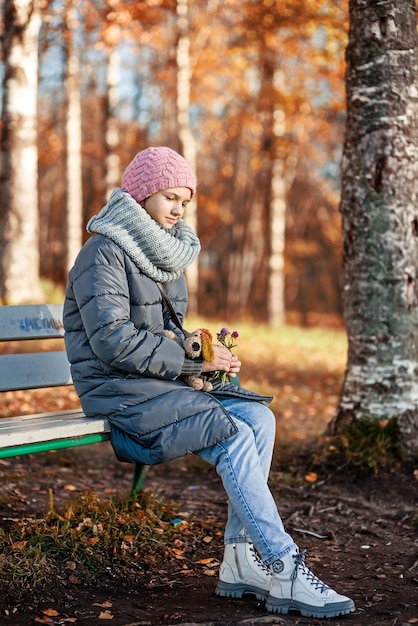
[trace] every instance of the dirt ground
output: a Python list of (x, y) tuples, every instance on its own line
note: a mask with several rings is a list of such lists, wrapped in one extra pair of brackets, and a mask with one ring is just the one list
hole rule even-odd
[[(0, 625), (25, 626), (40, 623), (55, 624), (100, 625), (107, 620), (115, 626), (182, 625), (276, 624), (309, 625), (331, 623), (335, 626), (399, 626), (418, 623), (418, 475), (393, 470), (360, 480), (347, 471), (321, 473), (314, 482), (304, 479), (305, 468), (300, 464), (300, 480), (290, 480), (285, 470), (276, 461), (271, 476), (271, 486), (287, 529), (308, 553), (307, 564), (321, 578), (337, 590), (353, 598), (357, 608), (356, 612), (343, 618), (320, 620), (293, 615), (283, 616), (268, 614), (257, 600), (250, 598), (239, 600), (219, 598), (214, 594), (222, 551), (222, 536), (216, 537), (208, 544), (199, 541), (187, 555), (187, 562), (177, 560), (158, 562), (146, 572), (139, 572), (136, 588), (128, 589), (109, 572), (109, 581), (100, 587), (90, 588), (68, 582), (65, 586), (54, 586), (28, 605), (12, 606), (0, 593)], [(108, 494), (110, 490), (129, 491), (132, 466), (116, 463), (108, 443), (81, 449), (0, 461), (0, 527), (48, 508), (48, 489), (53, 488), (56, 507), (78, 492), (91, 490), (99, 495)], [(225, 519), (226, 501), (219, 479), (212, 469), (192, 459), (150, 468), (146, 490), (156, 489), (161, 498), (175, 502), (178, 518)]]

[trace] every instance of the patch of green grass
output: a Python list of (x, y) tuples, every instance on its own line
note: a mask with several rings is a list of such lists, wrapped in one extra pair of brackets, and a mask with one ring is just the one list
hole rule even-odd
[(312, 452), (315, 466), (328, 465), (342, 469), (354, 469), (361, 473), (368, 474), (373, 473), (377, 474), (379, 470), (405, 462), (399, 440), (396, 419), (380, 420), (370, 417), (363, 417), (352, 422), (344, 432), (325, 438)]
[(150, 562), (169, 553), (172, 549), (173, 535), (176, 531), (171, 522), (173, 513), (169, 505), (157, 501), (152, 495), (140, 493), (136, 502), (129, 499), (102, 500), (92, 493), (81, 494), (77, 499), (69, 501), (62, 512), (55, 509), (51, 491), (49, 509), (45, 517), (21, 520), (6, 531), (0, 529), (0, 585), (4, 595), (10, 602), (19, 600), (30, 592), (38, 591), (53, 580), (64, 583), (69, 577), (72, 582), (94, 584), (104, 576), (115, 575), (128, 581), (140, 569), (145, 569)]

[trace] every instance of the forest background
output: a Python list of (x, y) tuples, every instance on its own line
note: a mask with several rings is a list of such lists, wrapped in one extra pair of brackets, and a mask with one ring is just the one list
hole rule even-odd
[[(3, 302), (36, 301), (38, 275), (44, 283), (63, 286), (74, 257), (86, 237), (85, 222), (102, 208), (112, 188), (120, 185), (122, 171), (137, 152), (149, 145), (168, 145), (184, 154), (197, 169), (198, 185), (197, 205), (191, 207), (186, 218), (196, 229), (203, 244), (199, 264), (188, 276), (191, 293), (191, 313), (236, 320), (242, 318), (271, 322), (294, 321), (308, 326), (320, 320), (340, 324), (341, 221), (339, 212), (340, 168), (345, 118), (344, 59), (348, 27), (348, 2), (344, 0), (264, 0), (260, 2), (163, 0), (128, 2), (84, 0), (49, 1), (40, 3), (22, 2), (27, 8), (25, 59), (34, 58), (25, 80), (36, 90), (36, 110), (31, 109), (27, 83), (18, 107), (33, 127), (37, 154), (37, 179), (32, 186), (27, 169), (23, 214), (14, 221), (24, 221), (35, 245), (20, 244), (17, 263), (3, 262)], [(13, 3), (3, 0), (3, 53), (7, 53), (8, 37), (22, 18), (7, 11)], [(26, 256), (39, 243), (39, 258)], [(2, 96), (10, 98), (10, 83)], [(8, 173), (3, 160), (2, 181)], [(28, 210), (36, 202), (36, 213)], [(3, 136), (3, 157), (7, 141)], [(3, 85), (7, 73), (3, 66)]]
[[(401, 468), (395, 421), (409, 449), (418, 450), (418, 283), (416, 279), (418, 232), (416, 173), (418, 137), (418, 56), (415, 3), (392, 0), (176, 1), (0, 0), (1, 46), (0, 303), (61, 301), (67, 273), (86, 236), (85, 222), (102, 207), (135, 153), (149, 145), (169, 145), (183, 154), (198, 171), (198, 196), (185, 215), (203, 241), (200, 262), (187, 277), (191, 291), (191, 320), (221, 320), (240, 331), (238, 351), (243, 362), (241, 384), (274, 395), (280, 447), (272, 482), (287, 524), (301, 532), (310, 552), (325, 540), (332, 549), (321, 551), (319, 575), (335, 572), (343, 589), (353, 593), (359, 613), (348, 617), (353, 624), (393, 625), (394, 619), (416, 623), (417, 463)], [(123, 465), (116, 462), (109, 482), (109, 449), (89, 447), (82, 459), (68, 451), (1, 463), (0, 523), (4, 528), (0, 574), (3, 591), (2, 615), (18, 626), (35, 621), (50, 624), (59, 611), (67, 621), (96, 616), (103, 607), (112, 608), (115, 623), (126, 624), (125, 611), (141, 620), (156, 615), (155, 623), (190, 623), (203, 606), (198, 619), (226, 621), (226, 607), (213, 602), (213, 580), (219, 561), (200, 575), (210, 548), (219, 555), (219, 508), (212, 510), (214, 501), (224, 506), (224, 495), (208, 491), (206, 473), (196, 490), (195, 473), (167, 471), (166, 498), (189, 498), (186, 520), (172, 548), (172, 531), (183, 502), (162, 521), (150, 510), (143, 521), (156, 520), (158, 537), (167, 529), (169, 545), (164, 550), (164, 570), (155, 555), (155, 531), (147, 548), (142, 529), (135, 528), (148, 573), (127, 607), (126, 585), (138, 588), (138, 550), (120, 524), (120, 505), (117, 509), (117, 541), (107, 532), (91, 538), (85, 530), (92, 511), (83, 494), (91, 488), (108, 497), (122, 486)], [(0, 417), (80, 406), (72, 388), (61, 393), (22, 391), (1, 394)], [(80, 519), (73, 515), (77, 505), (70, 504), (74, 528), (65, 533), (53, 499), (80, 491)], [(104, 584), (101, 604), (82, 583), (85, 563), (93, 566)], [(334, 416), (341, 382), (344, 386), (337, 415), (342, 425), (358, 417), (352, 428), (336, 437), (324, 430)], [(344, 293), (346, 333), (339, 329), (300, 328), (324, 322), (342, 325), (340, 294)], [(309, 456), (294, 454), (301, 441), (318, 444)], [(230, 604), (232, 619), (248, 618), (248, 608)], [(51, 563), (50, 537), (58, 538), (57, 560)], [(134, 558), (133, 568), (119, 569), (122, 554)], [(40, 520), (46, 533), (33, 524), (33, 515), (48, 510)], [(186, 593), (171, 585), (187, 575)], [(344, 239), (344, 273), (340, 278), (342, 226)], [(29, 527), (34, 529), (35, 555), (26, 533)], [(339, 174), (345, 126), (344, 169)], [(367, 480), (348, 465), (370, 472)], [(197, 587), (201, 602), (190, 592), (191, 583)], [(114, 508), (106, 499), (99, 513)], [(117, 566), (118, 578), (108, 578)]]

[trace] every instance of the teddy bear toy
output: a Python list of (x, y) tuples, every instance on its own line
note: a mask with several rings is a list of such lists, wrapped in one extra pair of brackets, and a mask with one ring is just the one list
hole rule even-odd
[[(192, 333), (186, 333), (186, 336), (182, 343), (187, 356), (193, 359), (202, 356), (204, 361), (212, 361), (214, 358), (214, 352), (212, 342), (212, 336), (209, 330), (205, 329), (198, 329)], [(211, 391), (213, 387), (212, 383), (202, 376), (203, 375), (182, 375), (182, 380), (189, 386), (197, 390), (207, 391)], [(180, 340), (173, 331), (165, 330), (162, 334), (166, 337), (178, 341)]]

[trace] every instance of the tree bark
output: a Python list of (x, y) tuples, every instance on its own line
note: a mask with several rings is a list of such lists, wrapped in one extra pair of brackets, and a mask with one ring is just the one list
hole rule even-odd
[[(275, 147), (272, 164), (271, 195), (269, 217), (269, 232), (270, 236), (269, 247), (269, 269), (267, 303), (267, 314), (268, 324), (277, 325), (285, 323), (285, 261), (284, 256), (285, 244), (286, 208), (287, 194), (285, 172), (285, 160), (283, 152), (279, 149), (280, 141), (285, 132), (285, 114), (278, 104), (274, 102), (273, 109), (272, 135)], [(280, 84), (282, 80), (282, 71), (276, 68), (274, 72), (274, 79), (273, 84)]]
[[(191, 77), (190, 56), (189, 20), (188, 13), (189, 9), (188, 0), (177, 0), (177, 19), (179, 35), (177, 46), (177, 112), (178, 132), (181, 149), (181, 153), (196, 173), (196, 142), (190, 127), (190, 83)], [(186, 275), (188, 286), (189, 300), (188, 311), (190, 315), (196, 315), (198, 311), (198, 288), (199, 276), (198, 261), (196, 260), (186, 269)], [(194, 197), (188, 205), (185, 217), (186, 222), (197, 232), (197, 201)]]
[(107, 54), (107, 72), (106, 76), (107, 82), (107, 105), (106, 154), (106, 185), (107, 189), (106, 196), (108, 200), (112, 191), (121, 184), (121, 172), (120, 157), (117, 151), (120, 142), (119, 129), (119, 121), (117, 117), (117, 108), (119, 104), (119, 93), (121, 62), (119, 50), (116, 44), (108, 43), (109, 48)]
[(0, 301), (4, 303), (19, 303), (43, 300), (39, 277), (39, 247), (38, 236), (39, 228), (37, 183), (38, 179), (37, 124), (37, 101), (38, 67), (37, 42), (41, 19), (34, 2), (30, 0), (18, 3), (13, 0), (6, 0), (3, 9), (4, 21), (3, 44), (2, 48), (4, 67), (2, 117), (0, 199)]
[(81, 149), (82, 145), (80, 77), (78, 53), (74, 42), (74, 38), (78, 23), (76, 9), (66, 1), (66, 23), (68, 32), (67, 43), (67, 72), (66, 76), (67, 106), (66, 134), (67, 146), (66, 172), (67, 176), (66, 236), (66, 261), (65, 265), (66, 273), (70, 270), (82, 245), (83, 214), (82, 169)]
[(417, 203), (418, 173), (418, 58), (415, 2), (400, 1), (350, 0), (350, 31), (347, 52), (347, 122), (342, 171), (343, 263), (343, 302), (349, 342), (348, 361), (338, 411), (331, 429), (334, 433), (343, 430), (355, 419), (368, 418), (380, 421), (396, 417), (402, 440), (409, 450), (418, 450), (418, 311), (417, 307), (418, 215)]

